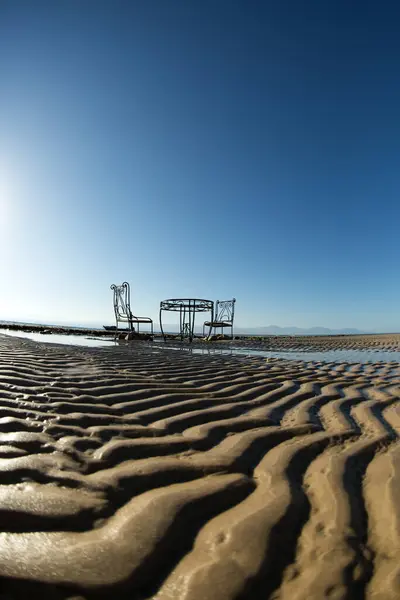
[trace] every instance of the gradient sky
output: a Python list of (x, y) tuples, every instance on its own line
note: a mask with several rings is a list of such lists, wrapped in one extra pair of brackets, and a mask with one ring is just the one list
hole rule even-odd
[(157, 317), (160, 300), (170, 297), (237, 298), (237, 326), (281, 325), (347, 327), (381, 331), (400, 331), (399, 225), (400, 211), (400, 5), (396, 2), (356, 1), (136, 0), (0, 0), (0, 319), (49, 322), (113, 323), (111, 283), (131, 281), (133, 313)]

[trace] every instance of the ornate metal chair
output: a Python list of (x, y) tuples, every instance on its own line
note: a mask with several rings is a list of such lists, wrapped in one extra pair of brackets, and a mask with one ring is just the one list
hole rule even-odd
[(215, 311), (211, 321), (204, 322), (203, 327), (203, 337), (205, 334), (205, 328), (209, 326), (209, 336), (213, 328), (214, 330), (214, 336), (217, 328), (231, 327), (231, 335), (233, 340), (233, 331), (234, 311), (236, 299), (234, 297), (232, 300), (222, 301), (217, 300), (215, 307)]
[(128, 282), (124, 282), (120, 285), (112, 284), (114, 309), (116, 320), (116, 334), (118, 331), (118, 323), (128, 323), (130, 332), (135, 330), (134, 325), (135, 323), (137, 326), (137, 332), (139, 333), (140, 324), (149, 324), (151, 329), (151, 335), (153, 335), (153, 320), (149, 317), (139, 317), (132, 314), (130, 307), (130, 287)]

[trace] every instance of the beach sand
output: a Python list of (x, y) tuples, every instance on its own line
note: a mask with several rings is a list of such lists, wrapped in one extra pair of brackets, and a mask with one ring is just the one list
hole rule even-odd
[[(0, 600), (25, 599), (30, 595), (48, 600), (111, 598), (137, 600), (152, 599), (216, 600), (220, 599), (329, 600), (349, 599), (396, 600), (400, 599), (400, 364), (392, 363), (338, 365), (237, 356), (191, 354), (140, 342), (102, 349), (44, 344), (0, 335)], [(275, 338), (258, 342), (259, 347), (323, 349), (341, 348), (400, 349), (400, 335)]]

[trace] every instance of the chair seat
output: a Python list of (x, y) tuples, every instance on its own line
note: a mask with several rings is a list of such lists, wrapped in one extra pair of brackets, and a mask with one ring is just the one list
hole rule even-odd
[(129, 317), (125, 315), (120, 315), (118, 319), (118, 321), (123, 322), (129, 322), (131, 321), (139, 323), (151, 323), (152, 319), (149, 317), (137, 317), (132, 315)]
[(213, 327), (231, 327), (233, 323), (227, 322), (218, 321), (214, 322), (206, 321), (204, 324), (204, 326)]
[(151, 323), (152, 321), (152, 319), (148, 317), (132, 317), (131, 320), (138, 323)]

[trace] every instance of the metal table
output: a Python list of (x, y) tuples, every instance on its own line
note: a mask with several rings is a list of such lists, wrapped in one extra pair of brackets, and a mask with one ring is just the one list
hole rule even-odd
[(168, 299), (160, 302), (160, 329), (165, 341), (166, 337), (162, 325), (162, 312), (164, 311), (180, 313), (180, 332), (181, 340), (188, 338), (191, 343), (194, 336), (195, 314), (198, 312), (206, 312), (211, 311), (211, 320), (213, 320), (214, 302), (210, 300), (193, 298), (177, 298), (175, 299)]

